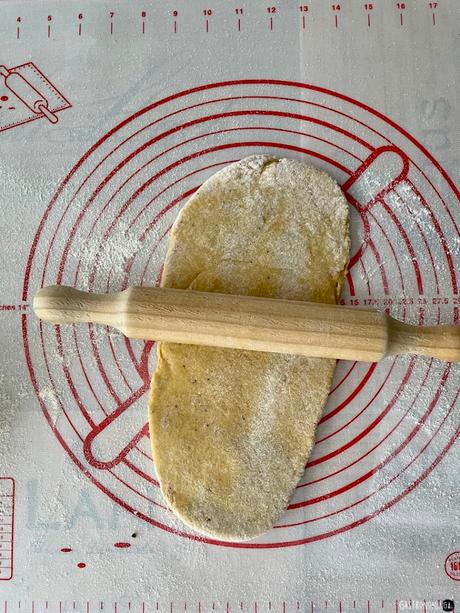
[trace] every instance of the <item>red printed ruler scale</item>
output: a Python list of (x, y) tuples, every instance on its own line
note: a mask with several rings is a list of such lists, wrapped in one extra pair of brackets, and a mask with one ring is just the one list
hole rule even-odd
[(212, 601), (180, 601), (174, 602), (161, 600), (148, 602), (134, 602), (128, 601), (120, 602), (95, 599), (90, 601), (67, 600), (63, 601), (47, 600), (32, 601), (26, 600), (5, 601), (4, 608), (7, 612), (14, 613), (98, 613), (102, 611), (109, 613), (147, 613), (151, 612), (180, 613), (187, 611), (198, 613), (205, 613), (213, 611), (226, 613), (246, 611), (250, 613), (267, 613), (271, 611), (275, 613), (293, 613), (297, 612), (310, 613), (342, 613), (346, 611), (352, 611), (356, 613), (398, 613), (402, 611), (453, 611), (450, 607), (452, 601), (448, 599), (427, 601), (409, 600), (402, 600), (398, 599), (389, 601), (383, 599), (362, 601), (350, 599), (345, 600), (297, 601), (240, 601), (236, 603)]
[[(5, 34), (11, 39), (21, 40), (37, 34), (46, 42), (64, 36), (82, 38), (92, 36), (126, 37), (132, 40), (141, 39), (159, 33), (159, 27), (166, 27), (162, 35), (188, 36), (192, 30), (199, 29), (201, 34), (221, 34), (225, 32), (231, 36), (255, 29), (274, 33), (277, 29), (294, 28), (307, 32), (310, 28), (333, 29), (345, 29), (354, 35), (362, 28), (372, 30), (383, 26), (388, 34), (393, 30), (420, 24), (435, 27), (450, 17), (451, 3), (447, 0), (416, 2), (412, 0), (405, 2), (383, 2), (379, 0), (372, 2), (316, 2), (309, 0), (303, 3), (267, 3), (256, 6), (236, 2), (232, 5), (221, 3), (214, 0), (203, 6), (190, 6), (181, 0), (176, 3), (164, 3), (162, 7), (153, 7), (149, 2), (128, 8), (116, 3), (106, 3), (103, 8), (82, 3), (71, 11), (65, 11), (64, 20), (61, 8), (53, 3), (41, 6), (37, 12), (37, 17), (29, 18), (24, 4), (17, 3), (18, 11), (9, 13), (9, 19), (4, 28)], [(79, 10), (84, 5), (87, 11)]]
[(0, 477), (0, 580), (6, 581), (11, 579), (13, 575), (14, 523), (14, 510), (15, 484), (13, 479), (5, 477)]
[[(329, 171), (342, 186), (351, 207), (352, 257), (342, 303), (379, 308), (411, 323), (459, 322), (460, 197), (457, 184), (458, 109), (452, 43), (458, 9), (454, 1), (424, 2), (319, 2), (230, 5), (226, 2), (162, 4), (2, 2), (0, 105), (2, 150), (13, 166), (7, 171), (1, 213), (9, 229), (4, 248), (11, 270), (0, 313), (5, 322), (4, 344), (12, 334), (16, 359), (7, 364), (2, 381), (21, 381), (5, 393), (5, 405), (23, 407), (37, 431), (29, 446), (30, 431), (8, 413), (7, 425), (13, 435), (3, 473), (15, 476), (23, 495), (21, 541), (6, 596), (44, 598), (68, 611), (70, 593), (94, 610), (98, 602), (122, 602), (116, 572), (123, 572), (122, 594), (133, 606), (203, 608), (313, 610), (440, 610), (457, 591), (455, 527), (458, 484), (458, 366), (402, 356), (377, 365), (339, 362), (312, 456), (286, 512), (271, 532), (249, 543), (230, 543), (199, 537), (179, 522), (164, 504), (151, 459), (146, 420), (147, 396), (155, 360), (155, 344), (129, 341), (114, 331), (93, 327), (61, 328), (41, 325), (27, 309), (36, 288), (60, 282), (93, 291), (115, 291), (131, 285), (159, 284), (169, 231), (184, 202), (215, 170), (256, 151), (295, 157)], [(47, 553), (35, 577), (26, 576), (26, 568)], [(148, 559), (156, 580), (142, 580)]]

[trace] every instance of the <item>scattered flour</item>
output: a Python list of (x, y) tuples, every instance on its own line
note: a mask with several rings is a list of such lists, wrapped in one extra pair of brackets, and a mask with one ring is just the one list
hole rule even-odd
[[(80, 276), (79, 281), (81, 287), (87, 287), (96, 265), (97, 273), (95, 276), (95, 283), (102, 278), (105, 282), (109, 274), (115, 285), (123, 278), (130, 261), (142, 247), (142, 243), (138, 237), (130, 230), (128, 224), (124, 222), (119, 222), (114, 230), (102, 245), (97, 241), (87, 243), (78, 255), (80, 262)], [(101, 287), (101, 292), (105, 289)]]
[(10, 448), (10, 442), (14, 428), (20, 423), (17, 415), (18, 411), (24, 411), (27, 406), (27, 400), (33, 401), (30, 385), (28, 381), (22, 381), (19, 375), (13, 378), (9, 373), (0, 371), (0, 477), (2, 473), (2, 459), (7, 457), (7, 452)]
[(54, 425), (55, 425), (58, 419), (61, 414), (61, 408), (59, 402), (58, 396), (55, 389), (51, 385), (40, 388), (39, 395), (42, 400), (46, 405), (51, 419)]

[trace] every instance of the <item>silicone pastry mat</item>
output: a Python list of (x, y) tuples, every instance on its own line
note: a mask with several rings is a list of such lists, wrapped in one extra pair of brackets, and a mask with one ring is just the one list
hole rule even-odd
[(56, 328), (40, 324), (31, 311), (31, 299), (39, 286), (59, 283), (99, 292), (159, 281), (169, 229), (188, 196), (218, 168), (254, 152), (299, 158), (330, 172), (347, 192), (352, 216), (353, 257), (342, 302), (385, 310), (410, 323), (458, 322), (460, 266), (458, 170), (459, 154), (459, 8), (457, 0), (358, 1), (250, 2), (67, 2), (0, 2), (1, 279), (0, 444), (0, 607), (7, 611), (183, 611), (358, 611), (451, 610), (460, 599), (459, 487), (459, 367), (421, 358), (398, 357), (375, 364), (339, 362), (328, 404), (318, 430), (316, 447), (288, 510), (269, 534), (244, 545), (199, 538), (173, 516), (164, 504), (151, 462), (146, 417), (147, 392), (154, 361), (154, 345), (130, 341), (112, 330), (87, 326)]

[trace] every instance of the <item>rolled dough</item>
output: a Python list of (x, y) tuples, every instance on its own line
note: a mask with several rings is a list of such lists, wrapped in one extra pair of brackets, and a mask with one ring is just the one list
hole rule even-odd
[[(331, 385), (335, 361), (249, 351), (181, 345), (162, 342), (157, 347), (157, 366), (152, 380), (149, 413), (153, 458), (163, 494), (172, 510), (187, 524), (199, 532), (226, 540), (248, 540), (271, 528), (284, 510), (301, 476), (314, 443), (315, 430)], [(294, 160), (255, 155), (228, 166), (210, 178), (191, 198), (180, 214), (172, 230), (162, 281), (164, 287), (334, 303), (340, 293), (349, 257), (348, 207), (344, 196), (336, 182), (325, 173)]]

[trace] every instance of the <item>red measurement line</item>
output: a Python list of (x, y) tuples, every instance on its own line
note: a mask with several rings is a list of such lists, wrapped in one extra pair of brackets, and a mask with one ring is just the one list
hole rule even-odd
[(7, 613), (8, 605), (6, 600), (5, 599), (4, 608), (4, 613)]
[(403, 26), (403, 15), (404, 14), (400, 13), (400, 25)]
[(283, 600), (282, 607), (282, 612), (285, 613), (286, 613), (286, 604)]
[(273, 31), (273, 19), (274, 18), (270, 17), (270, 30)]
[(367, 22), (369, 28), (371, 25), (371, 17), (369, 13), (368, 13), (367, 18)]
[(142, 34), (145, 34), (145, 21), (142, 21)]
[(241, 19), (238, 19), (238, 31), (241, 31)]
[(51, 28), (50, 24), (49, 26), (48, 24), (47, 33), (48, 38), (50, 38)]
[(367, 605), (367, 609), (368, 613), (370, 613), (371, 609), (370, 608), (370, 602), (368, 599)]
[(82, 32), (82, 25), (80, 22), (78, 29), (78, 35), (81, 36)]
[(335, 27), (338, 28), (338, 15), (335, 15)]
[(113, 22), (111, 22), (110, 25), (110, 34), (113, 35)]
[(306, 27), (306, 20), (305, 16), (302, 16), (302, 26), (304, 30)]
[(229, 607), (229, 603), (227, 600), (226, 607), (226, 613), (229, 613), (230, 609)]
[(311, 602), (311, 613), (315, 612), (314, 611), (314, 605), (312, 600)]
[(210, 20), (206, 19), (206, 31), (208, 34), (209, 30), (209, 21)]
[(174, 21), (174, 33), (177, 33), (177, 21)]
[(433, 13), (432, 16), (432, 21), (434, 27), (436, 24), (436, 20), (435, 13)]
[(396, 613), (399, 613), (399, 604), (398, 600), (396, 600), (395, 605)]
[(342, 604), (340, 600), (339, 603), (339, 613), (342, 613)]
[(384, 601), (382, 598), (381, 605), (382, 610), (384, 607)]

